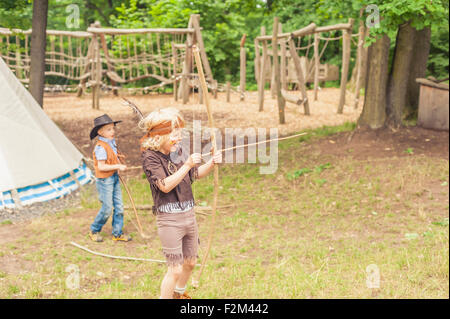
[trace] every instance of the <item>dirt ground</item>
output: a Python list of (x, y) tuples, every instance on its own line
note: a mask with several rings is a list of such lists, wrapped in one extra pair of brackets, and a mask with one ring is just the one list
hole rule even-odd
[(350, 133), (339, 133), (329, 138), (322, 139), (314, 143), (314, 147), (320, 149), (322, 153), (338, 156), (346, 156), (350, 155), (356, 159), (399, 157), (415, 155), (423, 155), (445, 159), (449, 160), (449, 132), (443, 131), (430, 130), (415, 126), (402, 128), (398, 130), (384, 129), (375, 130), (365, 129), (359, 129)]
[[(449, 160), (449, 132), (429, 130), (418, 127), (406, 127), (398, 130), (385, 129), (375, 130), (358, 129), (352, 132), (343, 132), (302, 144), (302, 152), (306, 157), (311, 154), (319, 154), (313, 158), (332, 156), (337, 160), (352, 157), (361, 161), (379, 158), (393, 159), (393, 165), (402, 165), (403, 161), (398, 157), (423, 156)], [(322, 102), (311, 105), (311, 116), (305, 116), (301, 110), (288, 106), (286, 112), (287, 125), (278, 125), (275, 101), (271, 99), (268, 92), (264, 113), (257, 112), (256, 96), (252, 92), (245, 103), (239, 102), (239, 96), (232, 96), (232, 103), (225, 102), (225, 96), (221, 94), (217, 100), (212, 99), (216, 124), (219, 128), (232, 127), (278, 127), (281, 135), (286, 135), (306, 129), (320, 127), (324, 125), (337, 125), (348, 121), (355, 122), (362, 108), (356, 110), (346, 105), (343, 115), (336, 115), (336, 104), (338, 93), (336, 89), (327, 89), (320, 92), (319, 98), (323, 98)], [(140, 166), (139, 147), (137, 143), (143, 133), (137, 128), (135, 118), (131, 111), (122, 105), (119, 98), (105, 97), (101, 99), (101, 111), (92, 110), (89, 96), (80, 99), (72, 96), (46, 96), (44, 100), (44, 110), (54, 120), (73, 143), (87, 154), (91, 155), (93, 144), (88, 138), (94, 117), (107, 113), (115, 120), (122, 120), (118, 127), (117, 136), (119, 145), (128, 156), (128, 166)], [(188, 123), (195, 119), (202, 120), (202, 125), (206, 125), (207, 121), (205, 106), (197, 103), (197, 96), (191, 97), (191, 102), (185, 106), (175, 103), (172, 96), (128, 96), (147, 113), (159, 107), (172, 106), (180, 107), (182, 113)], [(0, 274), (16, 275), (34, 273), (37, 265), (23, 256), (11, 253), (0, 255)], [(9, 218), (13, 223), (3, 224), (0, 228), (0, 246), (9, 247), (23, 243), (23, 229), (33, 221)], [(441, 184), (430, 178), (424, 178), (421, 187), (429, 190), (433, 197), (416, 199), (421, 201), (423, 207), (434, 207), (435, 202), (448, 203), (448, 191), (443, 193)], [(68, 217), (71, 224), (70, 230), (63, 238), (78, 232), (83, 235), (95, 213), (96, 209), (87, 209)], [(137, 256), (142, 254), (140, 241), (136, 240), (127, 247), (127, 255)], [(139, 278), (141, 274), (137, 272), (133, 274), (126, 272), (127, 276)], [(44, 223), (47, 219), (43, 218), (34, 218), (35, 223)], [(330, 94), (329, 103), (324, 103), (325, 93)], [(105, 233), (110, 233), (110, 223), (106, 223)], [(156, 230), (153, 226), (151, 236), (157, 238)], [(28, 233), (25, 238), (39, 236), (34, 233)], [(410, 195), (408, 190), (403, 190), (402, 196)], [(59, 242), (60, 247), (66, 247), (67, 242)], [(135, 170), (133, 174), (142, 174), (142, 170)], [(201, 223), (205, 223), (206, 217), (201, 215)], [(43, 227), (42, 234), (51, 233)], [(0, 278), (0, 284), (8, 279)], [(381, 207), (377, 214), (382, 214)], [(317, 163), (309, 163), (311, 167)], [(228, 245), (229, 237), (226, 243), (221, 244)]]
[[(279, 136), (284, 136), (307, 129), (317, 128), (326, 125), (330, 126), (356, 121), (362, 109), (361, 104), (357, 110), (352, 106), (354, 98), (351, 94), (347, 93), (347, 104), (342, 115), (336, 113), (339, 90), (335, 88), (327, 88), (319, 91), (319, 101), (313, 101), (312, 91), (308, 91), (311, 115), (306, 116), (302, 107), (286, 103), (286, 124), (280, 125), (278, 121), (276, 100), (272, 99), (269, 91), (265, 92), (264, 112), (258, 112), (257, 92), (248, 92), (245, 101), (239, 101), (239, 96), (235, 94), (231, 96), (231, 103), (226, 102), (225, 93), (219, 93), (217, 99), (210, 98), (216, 127), (222, 130), (226, 128), (278, 128)], [(79, 98), (68, 94), (62, 95), (44, 96), (44, 110), (59, 126), (73, 143), (85, 154), (91, 157), (93, 145), (89, 138), (89, 133), (93, 125), (93, 119), (105, 113), (109, 114), (114, 120), (123, 120), (118, 125), (116, 136), (119, 146), (127, 156), (127, 165), (132, 166), (141, 166), (138, 141), (144, 133), (137, 127), (137, 118), (128, 107), (123, 105), (121, 98), (110, 95), (103, 96), (100, 101), (100, 110), (92, 110), (90, 95)], [(428, 130), (418, 127), (410, 127), (397, 130), (359, 130), (350, 136), (351, 133), (338, 134), (332, 138), (319, 140), (315, 146), (330, 154), (343, 155), (351, 155), (358, 158), (377, 157), (406, 156), (413, 152), (417, 154), (425, 154), (448, 159), (449, 132)], [(205, 105), (199, 104), (198, 94), (192, 94), (187, 105), (174, 101), (173, 95), (145, 95), (125, 96), (137, 105), (145, 115), (156, 109), (170, 106), (179, 108), (187, 123), (187, 129), (192, 128), (192, 120), (200, 120), (203, 128), (207, 126), (207, 118)]]

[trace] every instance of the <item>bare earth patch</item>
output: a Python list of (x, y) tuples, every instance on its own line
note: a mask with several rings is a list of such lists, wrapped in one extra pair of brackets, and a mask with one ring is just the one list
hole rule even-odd
[[(302, 107), (286, 103), (286, 124), (282, 125), (278, 124), (278, 109), (276, 100), (272, 99), (269, 91), (265, 91), (265, 105), (263, 113), (258, 111), (257, 92), (248, 92), (246, 100), (242, 103), (237, 95), (232, 95), (231, 102), (227, 104), (225, 93), (218, 93), (218, 99), (210, 98), (216, 127), (222, 131), (226, 128), (278, 128), (278, 135), (282, 136), (308, 129), (317, 128), (325, 125), (332, 126), (356, 121), (361, 111), (361, 106), (357, 109), (346, 105), (342, 114), (336, 114), (339, 97), (339, 90), (335, 88), (327, 88), (319, 91), (319, 101), (313, 101), (313, 92), (309, 90), (308, 95), (310, 99), (310, 116), (306, 116)], [(127, 156), (129, 165), (140, 165), (139, 139), (145, 134), (137, 126), (137, 119), (129, 107), (122, 105), (122, 99), (108, 94), (100, 99), (100, 110), (93, 110), (91, 106), (91, 99), (89, 95), (79, 98), (74, 95), (67, 95), (45, 96), (44, 101), (44, 110), (59, 126), (76, 146), (91, 158), (93, 144), (89, 138), (89, 133), (93, 125), (94, 118), (105, 113), (109, 114), (114, 120), (120, 120), (124, 121), (118, 124), (116, 136), (119, 146)], [(199, 104), (198, 94), (193, 94), (187, 104), (183, 105), (181, 101), (175, 102), (172, 95), (146, 95), (126, 96), (126, 98), (134, 102), (145, 115), (156, 109), (167, 107), (175, 107), (179, 109), (186, 120), (188, 130), (192, 125), (192, 120), (200, 120), (202, 127), (207, 127), (208, 123), (205, 105)], [(353, 97), (348, 93), (347, 98), (348, 103), (353, 102)]]

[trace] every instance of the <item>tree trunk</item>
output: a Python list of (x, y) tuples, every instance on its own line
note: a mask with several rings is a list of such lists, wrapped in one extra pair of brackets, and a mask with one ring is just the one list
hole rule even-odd
[(386, 113), (386, 91), (388, 79), (389, 50), (390, 44), (390, 38), (385, 34), (369, 47), (368, 52), (367, 61), (371, 61), (368, 66), (365, 83), (365, 96), (363, 109), (360, 117), (358, 121), (358, 126), (368, 126), (373, 129), (379, 128), (385, 125)]
[(389, 77), (389, 82), (387, 96), (387, 107), (386, 111), (387, 115), (387, 125), (394, 127), (398, 127), (402, 125), (403, 113), (406, 102), (408, 83), (413, 53), (415, 33), (415, 29), (408, 23), (399, 26), (396, 43), (395, 53), (394, 54), (391, 73)]
[(43, 99), (45, 80), (45, 60), (46, 38), (47, 17), (48, 5), (48, 0), (34, 0), (33, 5), (32, 30), (31, 41), (31, 52), (30, 75), (30, 92), (31, 94), (41, 107), (43, 107)]
[(416, 78), (424, 78), (426, 74), (427, 65), (430, 48), (431, 29), (428, 27), (421, 30), (415, 32), (415, 38), (414, 42), (412, 62), (410, 67), (410, 71), (408, 83), (406, 102), (405, 106), (406, 116), (417, 115), (418, 111), (418, 104), (420, 87), (419, 83), (416, 82)]

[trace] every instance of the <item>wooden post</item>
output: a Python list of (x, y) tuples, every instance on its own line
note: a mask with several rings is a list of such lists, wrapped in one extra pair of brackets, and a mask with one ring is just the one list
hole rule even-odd
[(214, 98), (217, 99), (218, 95), (217, 96), (218, 88), (218, 84), (217, 80), (214, 80), (213, 83), (214, 86), (213, 93)]
[(255, 37), (254, 41), (255, 53), (255, 59), (254, 64), (255, 70), (254, 68), (255, 75), (255, 79), (258, 85), (260, 79), (260, 75), (259, 75), (261, 63), (260, 53), (259, 42)]
[[(192, 55), (193, 35), (188, 32), (186, 41), (185, 58), (184, 62), (183, 67), (182, 77), (180, 87), (180, 92), (183, 104), (187, 103), (189, 99), (189, 91), (188, 76), (191, 72), (192, 66)], [(188, 28), (192, 28), (193, 22), (193, 15), (191, 15), (188, 26)]]
[[(287, 63), (286, 56), (286, 44), (283, 39), (283, 41), (284, 42), (280, 43), (281, 49), (281, 65), (280, 69), (281, 75), (281, 86), (283, 90), (287, 90), (287, 85), (288, 87), (287, 80), (287, 70), (286, 61)], [(282, 31), (282, 25), (283, 24), (279, 23), (279, 32), (281, 35)]]
[(285, 111), (284, 113), (285, 105), (285, 101), (282, 95), (281, 90), (280, 72), (278, 52), (278, 34), (279, 18), (274, 16), (273, 31), (272, 41), (273, 57), (273, 61), (274, 81), (275, 91), (277, 100), (279, 115), (279, 124), (285, 124)]
[(94, 108), (98, 110), (100, 109), (100, 107), (99, 103), (101, 86), (100, 87), (102, 73), (100, 55), (100, 49), (98, 41), (98, 40), (97, 36), (94, 41), (95, 41), (95, 58), (94, 56), (95, 62), (95, 68), (94, 72), (95, 76), (95, 83), (94, 85), (95, 93), (93, 97), (94, 101)]
[(343, 58), (341, 75), (340, 92), (340, 98), (337, 113), (342, 115), (345, 102), (346, 89), (350, 58), (351, 48), (350, 49), (351, 41), (351, 35), (352, 31), (353, 19), (348, 19), (351, 27), (343, 30)]
[(362, 71), (362, 66), (363, 54), (364, 54), (363, 50), (365, 31), (364, 23), (363, 20), (360, 20), (359, 29), (358, 41), (357, 56), (357, 62), (356, 66), (357, 68), (357, 72), (355, 90), (355, 95), (354, 108), (357, 109), (359, 104), (360, 91)]
[[(86, 82), (88, 81), (88, 77), (83, 77), (80, 81), (77, 92), (77, 97), (81, 97), (86, 90)], [(89, 38), (91, 40), (88, 47), (86, 56), (87, 60), (88, 61), (92, 61), (93, 57), (94, 46), (93, 37)], [(86, 64), (81, 71), (84, 76), (90, 69), (91, 71), (91, 78), (93, 78), (92, 75), (92, 67), (90, 68), (89, 64)]]
[(18, 78), (19, 79), (25, 78), (24, 77), (22, 73), (23, 71), (22, 69), (22, 65), (20, 49), (20, 40), (18, 35), (15, 36), (16, 44), (16, 66), (16, 74)]
[(315, 32), (314, 37), (314, 101), (318, 101), (318, 96), (319, 76), (319, 63), (320, 65), (319, 56), (319, 38), (320, 34)]
[[(106, 41), (105, 34), (99, 34), (100, 39), (106, 60), (109, 62), (109, 55)], [(116, 71), (112, 68), (110, 63), (107, 63), (108, 72), (109, 71), (115, 72)], [(117, 88), (115, 88), (113, 90), (113, 94), (114, 96), (118, 96), (118, 92)], [(109, 79), (111, 80), (111, 84), (114, 88), (117, 84), (115, 80)], [(137, 54), (134, 55), (137, 57)]]
[(202, 86), (200, 85), (200, 81), (199, 79), (198, 88), (199, 104), (203, 104), (204, 103), (203, 98)]
[(244, 93), (245, 93), (246, 85), (246, 53), (245, 46), (246, 34), (244, 34), (241, 40), (240, 47), (240, 100), (243, 101), (245, 96)]
[(294, 41), (292, 37), (290, 38), (289, 39), (289, 48), (291, 57), (293, 60), (295, 68), (296, 75), (300, 90), (301, 90), (302, 96), (304, 103), (304, 111), (305, 115), (310, 115), (309, 104), (304, 78), (300, 63), (300, 60), (297, 54)]
[[(92, 85), (92, 109), (99, 109), (100, 86), (101, 80), (101, 70), (100, 51), (98, 37), (94, 32), (92, 40), (93, 44), (93, 57), (92, 55), (93, 60), (91, 69)], [(91, 27), (99, 27), (100, 25), (98, 21), (91, 25)]]
[(227, 81), (226, 84), (226, 102), (230, 103), (228, 102), (230, 102), (230, 97), (231, 85), (230, 81)]
[(199, 50), (201, 59), (204, 67), (204, 70), (206, 77), (207, 80), (213, 80), (212, 72), (207, 57), (201, 33), (200, 22), (200, 15), (198, 14), (193, 14), (192, 16), (191, 14), (192, 24), (188, 27), (190, 28), (194, 28), (195, 32), (195, 42)]
[[(260, 65), (259, 74), (258, 92), (258, 96), (259, 112), (263, 111), (264, 105), (264, 99), (265, 79), (265, 75), (267, 55), (267, 43), (264, 39), (262, 42), (263, 51)], [(261, 35), (265, 35), (265, 26), (261, 27)]]
[(177, 90), (177, 66), (178, 62), (177, 55), (177, 50), (174, 44), (176, 43), (172, 42), (172, 54), (173, 72), (173, 92), (174, 100), (177, 101), (178, 101)]

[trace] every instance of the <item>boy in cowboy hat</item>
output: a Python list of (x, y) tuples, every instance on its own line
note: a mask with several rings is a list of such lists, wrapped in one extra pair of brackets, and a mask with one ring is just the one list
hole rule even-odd
[(123, 207), (122, 196), (118, 171), (125, 171), (126, 165), (122, 164), (121, 160), (124, 156), (118, 151), (114, 136), (115, 132), (115, 125), (122, 121), (114, 121), (106, 114), (94, 119), (94, 127), (89, 134), (91, 140), (99, 136), (93, 152), (94, 165), (96, 180), (96, 184), (102, 206), (90, 228), (89, 237), (96, 242), (100, 242), (104, 239), (99, 235), (101, 230), (111, 214), (112, 210), (114, 211), (112, 219), (112, 236), (113, 241), (130, 241), (131, 237), (122, 233), (123, 223)]

